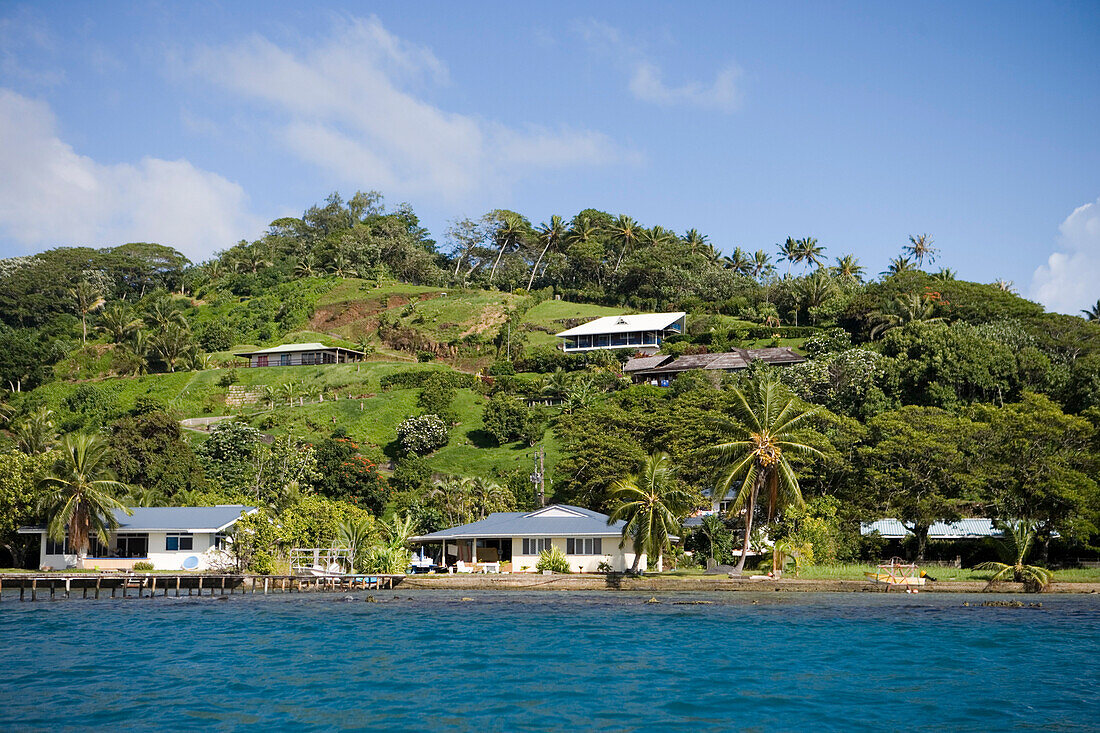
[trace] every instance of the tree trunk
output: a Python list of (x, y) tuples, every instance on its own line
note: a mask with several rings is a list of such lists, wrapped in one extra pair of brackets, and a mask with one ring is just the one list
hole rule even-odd
[(537, 261), (533, 266), (527, 289), (530, 292), (538, 267), (546, 253), (551, 243), (549, 240), (543, 249)]
[(613, 275), (617, 275), (622, 260), (630, 241), (624, 238), (623, 245), (621, 249), (618, 257), (613, 271)]
[(506, 247), (506, 243), (502, 244), (498, 252), (498, 256), (495, 260), (490, 274), (489, 283), (491, 285), (495, 277), (495, 272), (498, 266), (503, 254)]
[(925, 524), (915, 524), (914, 533), (917, 540), (917, 546), (916, 561), (923, 561), (927, 543), (930, 526)]
[(754, 482), (745, 511), (745, 527), (743, 536), (742, 553), (735, 569), (736, 574), (740, 575), (743, 571), (745, 564), (749, 547), (751, 535), (753, 515), (755, 509), (756, 499), (763, 479), (763, 475), (761, 471), (757, 476)]
[(82, 312), (82, 345), (86, 346), (87, 329), (86, 326), (86, 314)]
[(631, 573), (634, 574), (638, 574), (640, 565), (641, 548), (634, 547), (634, 551), (635, 557), (632, 564)]

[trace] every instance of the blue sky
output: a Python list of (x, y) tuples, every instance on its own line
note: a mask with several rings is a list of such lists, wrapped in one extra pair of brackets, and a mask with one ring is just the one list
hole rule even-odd
[(439, 240), (450, 221), (500, 207), (516, 209), (536, 222), (591, 206), (681, 231), (695, 226), (721, 248), (774, 249), (786, 236), (816, 236), (832, 256), (854, 252), (873, 273), (899, 252), (909, 234), (930, 232), (942, 251), (936, 262), (974, 280), (1014, 280), (1017, 290), (1057, 310), (1073, 312), (1100, 297), (1100, 4), (800, 3), (418, 3), (354, 4), (212, 3), (59, 3), (34, 5), (2, 2), (0, 15), (0, 255), (11, 256), (58, 245), (161, 241), (199, 260), (241, 238), (256, 238), (275, 217), (298, 213), (330, 192), (378, 189), (391, 205), (408, 200)]

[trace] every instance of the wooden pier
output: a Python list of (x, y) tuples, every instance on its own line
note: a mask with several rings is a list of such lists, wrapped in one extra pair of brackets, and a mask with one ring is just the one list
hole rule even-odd
[(8, 573), (0, 575), (0, 602), (11, 600), (27, 601), (69, 599), (138, 598), (255, 594), (337, 592), (393, 589), (405, 575), (363, 574), (317, 577), (313, 576), (182, 573), (48, 573)]

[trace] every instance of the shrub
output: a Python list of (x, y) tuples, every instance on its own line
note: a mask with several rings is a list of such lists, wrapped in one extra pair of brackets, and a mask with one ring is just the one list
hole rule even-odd
[(557, 547), (553, 547), (549, 550), (544, 550), (540, 553), (538, 561), (536, 565), (536, 570), (540, 572), (547, 570), (555, 573), (568, 574), (571, 572), (567, 559), (563, 552)]
[(457, 417), (451, 407), (455, 394), (455, 387), (445, 378), (445, 374), (434, 374), (424, 385), (418, 398), (418, 405), (425, 413), (439, 415), (445, 422), (452, 424), (456, 421)]
[(510, 376), (515, 375), (516, 371), (514, 365), (508, 361), (501, 360), (495, 362), (489, 366), (488, 373), (493, 376)]
[(407, 418), (398, 426), (397, 431), (398, 440), (403, 451), (409, 454), (424, 455), (446, 445), (449, 439), (449, 429), (445, 422), (436, 414), (427, 414), (416, 417)]
[(415, 455), (410, 455), (399, 459), (396, 463), (393, 474), (390, 479), (390, 484), (395, 491), (414, 492), (426, 487), (431, 479), (432, 471), (426, 460)]
[(238, 374), (236, 368), (231, 368), (220, 376), (217, 383), (221, 387), (228, 387), (234, 384), (238, 378)]
[(476, 376), (459, 372), (422, 370), (398, 372), (380, 378), (380, 388), (383, 390), (421, 388), (430, 380), (438, 379), (455, 388), (473, 388), (477, 383)]
[(145, 572), (154, 570), (154, 566), (153, 563), (146, 561), (140, 561), (133, 564), (133, 571)]
[(531, 432), (528, 428), (534, 416), (528, 408), (509, 395), (501, 393), (491, 398), (485, 409), (483, 417), (485, 431), (489, 434), (498, 445), (522, 439), (529, 436)]
[(419, 350), (416, 355), (417, 361), (422, 363), (427, 362), (433, 361), (436, 357), (434, 352), (423, 350)]

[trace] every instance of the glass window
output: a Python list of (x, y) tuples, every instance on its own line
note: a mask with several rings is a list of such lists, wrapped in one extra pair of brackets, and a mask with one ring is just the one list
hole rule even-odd
[(214, 545), (217, 550), (227, 550), (229, 543), (229, 536), (225, 533), (215, 533)]
[(609, 344), (609, 335), (605, 334), (600, 335), (596, 336), (596, 347), (607, 347)]
[(547, 551), (551, 549), (552, 543), (550, 538), (524, 538), (522, 541), (522, 555), (537, 555), (543, 551)]
[(568, 538), (566, 542), (567, 547), (566, 554), (575, 555), (598, 555), (602, 554), (602, 538)]
[(174, 533), (166, 535), (166, 551), (191, 551), (193, 548), (193, 535), (186, 533)]
[(148, 553), (148, 534), (118, 534), (116, 541), (116, 555), (119, 557), (147, 557)]
[(281, 354), (280, 357), (280, 366), (290, 366), (290, 354)]

